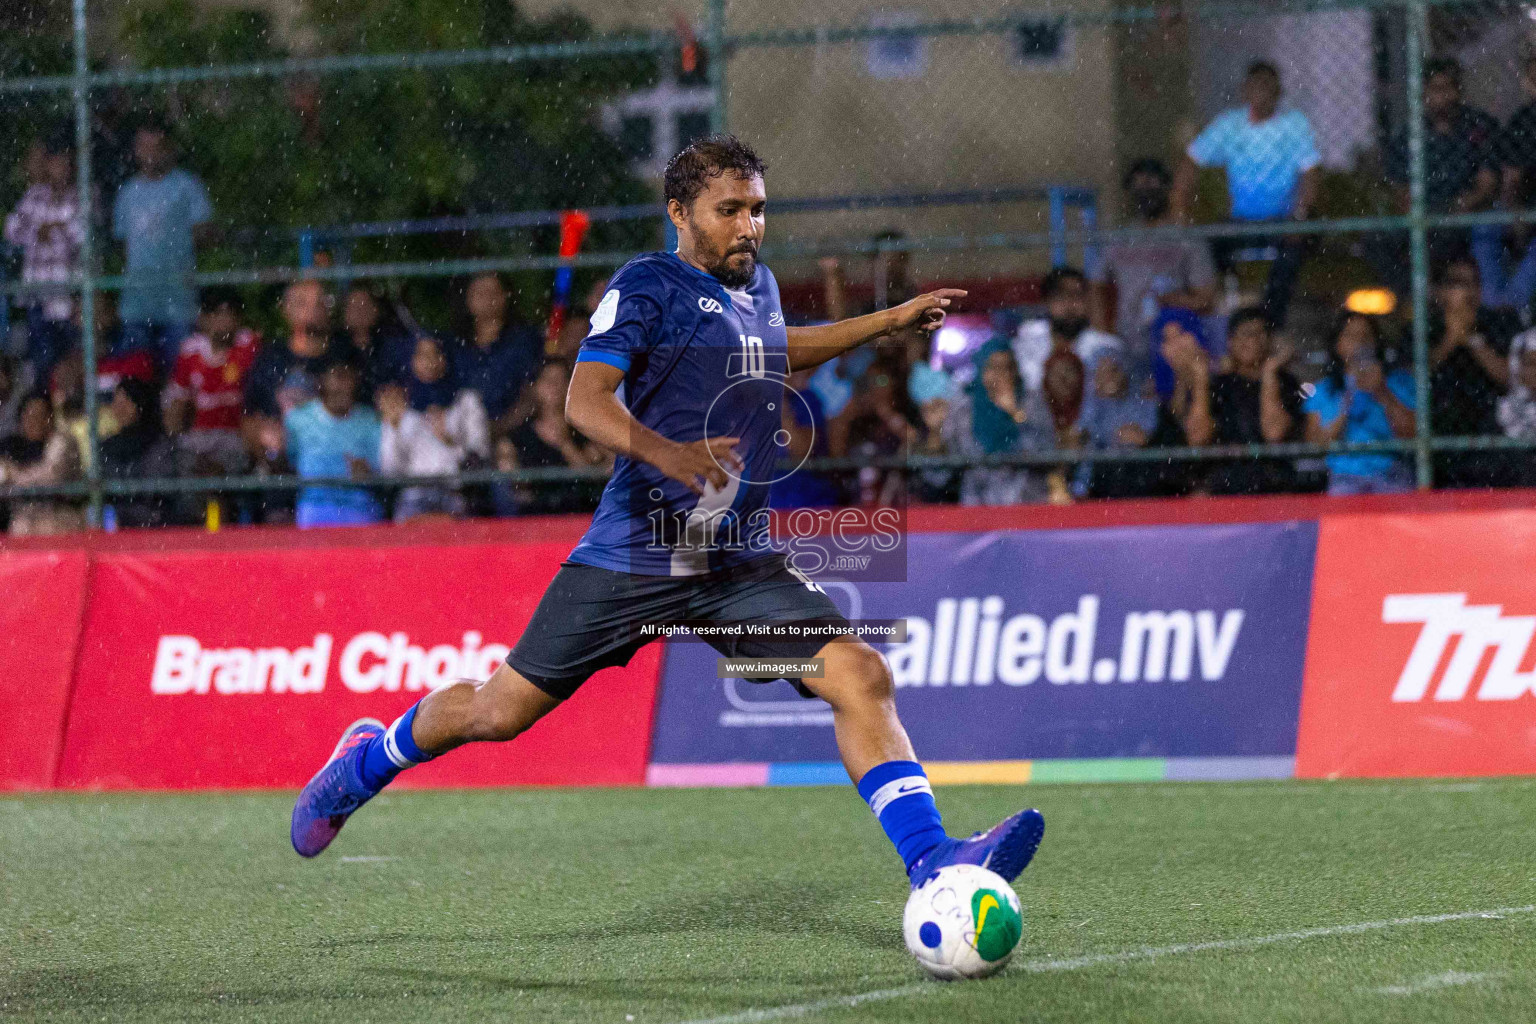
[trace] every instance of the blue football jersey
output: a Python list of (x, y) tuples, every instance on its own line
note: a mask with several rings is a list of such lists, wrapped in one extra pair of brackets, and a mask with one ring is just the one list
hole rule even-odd
[(725, 464), (728, 486), (699, 496), (646, 463), (620, 456), (588, 531), (569, 557), (572, 561), (628, 573), (676, 576), (696, 575), (736, 565), (775, 550), (768, 534), (768, 486), (788, 471), (782, 464), (789, 438), (782, 429), (783, 403), (797, 398), (786, 386), (789, 369), (787, 336), (777, 283), (768, 268), (759, 262), (750, 285), (734, 290), (672, 253), (656, 252), (637, 256), (618, 271), (591, 319), (591, 331), (579, 350), (578, 361), (600, 361), (624, 370), (621, 397), (637, 422), (671, 440), (688, 444), (705, 438), (736, 437), (744, 468), (738, 471)]

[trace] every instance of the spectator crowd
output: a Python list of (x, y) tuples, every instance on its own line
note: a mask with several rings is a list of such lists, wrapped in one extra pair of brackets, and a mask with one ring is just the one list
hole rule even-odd
[[(119, 297), (95, 295), (96, 380), (85, 380), (80, 305), (64, 287), (31, 293), (24, 358), (0, 354), (0, 485), (19, 487), (63, 484), (83, 478), (91, 458), (85, 421), (86, 391), (97, 392), (100, 472), (104, 479), (295, 474), (327, 481), (296, 492), (226, 493), (194, 488), (181, 495), (127, 495), (110, 501), (108, 522), (131, 526), (237, 520), (321, 526), (479, 513), (504, 515), (581, 508), (593, 498), (591, 485), (542, 490), (498, 484), (467, 488), (445, 478), (477, 468), (604, 467), (612, 458), (572, 434), (561, 413), (575, 338), (568, 332), (547, 348), (542, 332), (511, 319), (508, 288), (496, 274), (476, 275), (465, 287), (462, 330), (449, 336), (407, 324), (384, 294), (357, 283), (337, 298), (318, 280), (288, 284), (278, 302), (282, 331), (268, 339), (251, 324), (238, 289), (191, 287), (197, 251), (212, 235), (212, 206), (198, 178), (178, 167), (166, 127), (147, 123), (134, 137), (137, 173), (122, 186), (110, 208), (112, 233), (123, 245), (125, 283)], [(35, 147), (30, 186), (5, 223), (5, 238), (21, 252), (24, 283), (59, 286), (78, 271), (84, 232), (69, 140), (59, 136)], [(79, 501), (36, 497), (11, 501), (3, 512), (12, 535), (60, 532), (84, 525)], [(380, 474), (441, 478), (389, 493), (343, 483)]]
[[(1113, 237), (1086, 271), (1058, 266), (1042, 280), (1040, 315), (998, 330), (959, 363), (914, 337), (878, 353), (856, 353), (802, 379), (827, 424), (827, 454), (880, 454), (906, 444), (913, 454), (974, 459), (1014, 454), (1021, 465), (988, 465), (956, 471), (930, 469), (842, 488), (841, 500), (862, 500), (905, 483), (915, 499), (981, 504), (1198, 493), (1245, 494), (1322, 491), (1334, 494), (1393, 493), (1416, 486), (1409, 456), (1361, 447), (1318, 460), (1271, 457), (1097, 461), (1085, 456), (1141, 448), (1307, 443), (1329, 445), (1403, 442), (1416, 436), (1418, 398), (1409, 347), (1379, 315), (1339, 310), (1326, 336), (1320, 376), (1301, 363), (1286, 328), (1293, 297), (1316, 236), (1286, 229), (1317, 216), (1322, 160), (1306, 114), (1285, 106), (1279, 69), (1262, 61), (1249, 67), (1240, 88), (1242, 104), (1218, 115), (1195, 137), (1173, 169), (1153, 157), (1133, 161), (1122, 180), (1129, 232)], [(1431, 431), (1437, 436), (1536, 438), (1536, 332), (1528, 331), (1536, 289), (1536, 237), (1523, 226), (1485, 225), (1430, 232), (1432, 283), (1428, 393)], [(1527, 209), (1536, 195), (1536, 58), (1527, 65), (1522, 84), (1528, 102), (1503, 125), (1462, 100), (1460, 66), (1443, 58), (1426, 62), (1424, 87), (1426, 210), (1432, 214)], [(1536, 485), (1536, 462), (1526, 450), (1439, 452), (1432, 461), (1436, 485), (1451, 487)], [(1208, 240), (1178, 229), (1191, 223), (1203, 168), (1225, 173), (1228, 221), (1248, 230)], [(1404, 296), (1410, 288), (1405, 234), (1371, 240), (1366, 251), (1382, 282)], [(1239, 261), (1264, 264), (1263, 283), (1250, 305), (1222, 303), (1221, 285)], [(1409, 211), (1407, 131), (1399, 130), (1388, 143), (1385, 172), (1399, 210)], [(873, 292), (891, 304), (915, 292), (899, 252), (879, 258)], [(824, 261), (828, 316), (845, 316), (847, 283), (837, 261)], [(1051, 453), (1076, 452), (1073, 462), (1052, 465)]]
[[(1329, 332), (1320, 376), (1299, 365), (1286, 328), (1293, 297), (1316, 236), (1286, 229), (1317, 215), (1322, 161), (1306, 114), (1286, 106), (1278, 69), (1256, 62), (1242, 81), (1242, 105), (1221, 113), (1199, 133), (1172, 169), (1152, 157), (1133, 162), (1122, 181), (1128, 224), (1146, 230), (1115, 236), (1087, 269), (1058, 266), (1042, 279), (1038, 315), (1007, 323), (957, 354), (912, 331), (791, 376), (783, 423), (791, 456), (948, 458), (902, 470), (798, 471), (774, 487), (779, 507), (909, 500), (994, 504), (1118, 497), (1295, 492), (1392, 493), (1414, 487), (1411, 459), (1401, 452), (1358, 449), (1309, 460), (1286, 457), (1099, 460), (1090, 456), (1165, 447), (1396, 442), (1416, 436), (1419, 398), (1406, 348), (1374, 314), (1340, 311)], [(357, 283), (336, 294), (316, 280), (291, 282), (277, 301), (281, 330), (264, 338), (236, 289), (191, 287), (198, 251), (216, 237), (213, 206), (197, 177), (179, 166), (168, 128), (148, 122), (134, 136), (135, 173), (108, 203), (111, 236), (122, 246), (123, 290), (95, 298), (96, 379), (85, 380), (80, 305), (66, 285), (79, 268), (85, 231), (69, 139), (52, 137), (32, 149), (28, 189), (3, 225), (27, 283), (25, 353), (0, 355), (0, 486), (48, 485), (78, 480), (88, 469), (85, 392), (98, 394), (100, 475), (108, 479), (295, 474), (318, 481), (294, 492), (218, 492), (215, 487), (113, 498), (109, 516), (120, 525), (199, 523), (215, 518), (316, 526), (586, 509), (612, 459), (565, 424), (562, 402), (584, 319), (552, 339), (511, 317), (507, 283), (488, 272), (464, 285), (459, 331), (428, 330), (381, 292)], [(1435, 435), (1536, 439), (1536, 331), (1527, 330), (1536, 283), (1536, 238), (1525, 224), (1433, 231), (1428, 404)], [(1456, 62), (1436, 59), (1424, 68), (1425, 205), (1432, 214), (1526, 208), (1536, 196), (1536, 61), (1525, 72), (1527, 103), (1505, 125), (1464, 102)], [(855, 308), (843, 265), (822, 261), (825, 315), (832, 320), (898, 304), (918, 292), (901, 245), (880, 245), (867, 307)], [(1437, 486), (1536, 485), (1529, 451), (1440, 452), (1433, 461)], [(1225, 172), (1229, 220), (1252, 230), (1208, 241), (1187, 232), (1204, 168)], [(2, 512), (13, 535), (81, 527), (79, 501), (18, 496)], [(582, 483), (468, 485), (452, 478), (468, 469), (595, 469)], [(1268, 269), (1250, 305), (1222, 301), (1220, 282), (1256, 251)], [(1396, 236), (1372, 242), (1368, 255), (1384, 284), (1406, 293), (1404, 242)], [(1385, 173), (1407, 211), (1408, 137), (1400, 131), (1387, 146)], [(380, 475), (424, 478), (395, 490), (347, 485)]]

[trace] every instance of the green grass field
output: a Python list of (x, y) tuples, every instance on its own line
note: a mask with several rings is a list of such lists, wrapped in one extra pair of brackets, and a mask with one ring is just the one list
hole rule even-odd
[(1026, 913), (1024, 942), (1007, 971), (985, 982), (925, 982), (901, 944), (899, 920), (907, 889), (898, 862), (869, 813), (848, 789), (408, 792), (385, 795), (360, 814), (323, 858), (304, 863), (287, 848), (288, 795), (56, 795), (0, 799), (0, 1021), (462, 1021), (639, 1022), (813, 1020), (884, 1022), (1057, 1021), (1515, 1021), (1536, 1017), (1536, 781), (1181, 784), (951, 787), (937, 791), (952, 832), (984, 826), (1027, 802), (1044, 809), (1049, 827), (1040, 855), (1016, 886)]

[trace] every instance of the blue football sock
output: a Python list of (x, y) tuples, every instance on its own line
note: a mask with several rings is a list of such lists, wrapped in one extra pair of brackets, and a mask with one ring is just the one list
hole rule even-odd
[(863, 776), (857, 786), (859, 794), (869, 805), (909, 871), (919, 859), (947, 838), (928, 780), (921, 766), (914, 761), (891, 761), (876, 766)]
[(381, 789), (403, 770), (431, 759), (432, 756), (418, 747), (412, 734), (412, 724), (420, 706), (419, 702), (399, 718), (382, 734), (369, 742), (362, 755), (361, 777), (364, 783), (375, 790)]

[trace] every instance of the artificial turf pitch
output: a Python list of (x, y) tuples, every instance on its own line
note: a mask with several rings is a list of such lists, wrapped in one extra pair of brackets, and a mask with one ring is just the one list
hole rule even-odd
[(391, 792), (364, 810), (321, 859), (303, 862), (287, 846), (289, 794), (55, 795), (0, 798), (0, 1021), (441, 1021), (635, 1022), (813, 1020), (882, 1022), (1057, 1021), (1516, 1021), (1536, 1018), (1536, 782), (1517, 779), (1468, 782), (1201, 783), (956, 787), (937, 790), (951, 832), (982, 827), (1027, 803), (1042, 807), (1049, 823), (1043, 849), (1016, 886), (1025, 910), (1024, 941), (1007, 972), (986, 982), (925, 982), (900, 941), (905, 879), (877, 824), (849, 789)]

